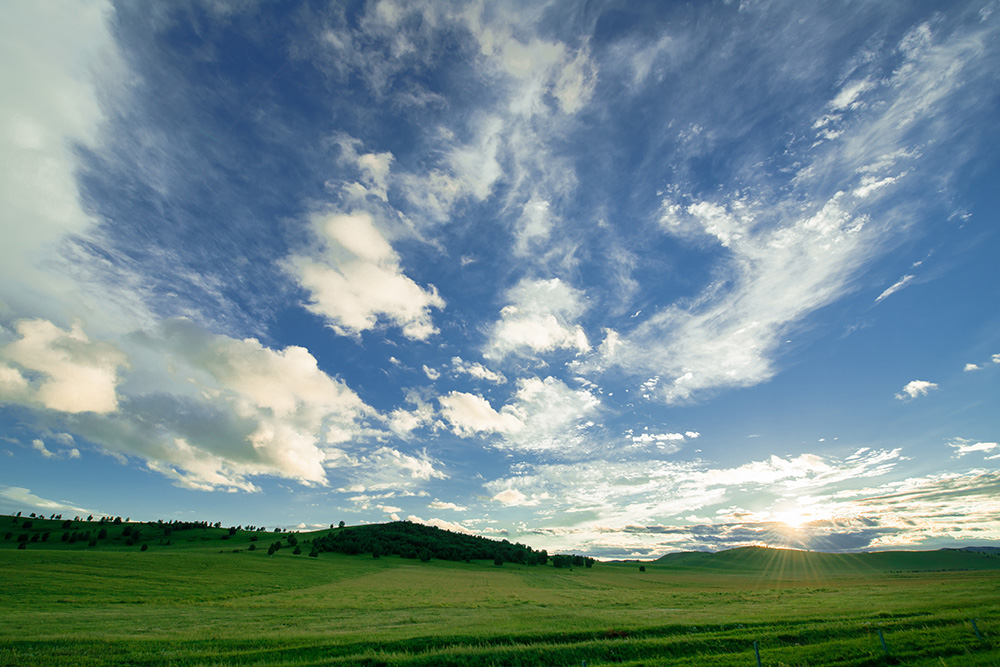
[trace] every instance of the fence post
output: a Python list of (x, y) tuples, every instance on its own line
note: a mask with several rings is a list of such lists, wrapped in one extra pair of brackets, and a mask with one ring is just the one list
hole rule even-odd
[(887, 657), (889, 654), (889, 650), (885, 641), (881, 627), (877, 630), (878, 632), (879, 638), (885, 654)]
[(978, 640), (980, 641), (984, 640), (978, 628), (976, 623), (976, 619), (972, 618), (974, 619), (970, 619), (973, 629)]
[(759, 650), (759, 646), (757, 640), (754, 643), (754, 649), (757, 667), (761, 667), (761, 662)]

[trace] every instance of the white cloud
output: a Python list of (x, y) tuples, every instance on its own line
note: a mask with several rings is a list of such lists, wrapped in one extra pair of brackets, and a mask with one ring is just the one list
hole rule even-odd
[(55, 452), (48, 450), (43, 441), (37, 438), (32, 440), (32, 448), (39, 452), (44, 458), (53, 459), (67, 458), (72, 459), (80, 458), (80, 451), (76, 448), (72, 448)]
[(590, 448), (584, 444), (588, 430), (595, 425), (593, 420), (600, 408), (600, 401), (587, 389), (575, 390), (553, 377), (520, 379), (518, 388), (511, 400), (499, 410), (494, 409), (487, 400), (480, 396), (457, 391), (440, 398), (442, 417), (451, 423), (453, 433), (465, 437), (481, 434), (497, 434), (501, 437), (491, 443), (498, 448), (545, 452), (556, 455), (577, 457)]
[(696, 297), (664, 307), (627, 335), (615, 361), (631, 373), (664, 377), (658, 391), (667, 402), (689, 400), (717, 389), (751, 386), (769, 379), (776, 373), (775, 362), (790, 331), (813, 312), (855, 290), (860, 273), (913, 223), (905, 200), (888, 197), (903, 187), (903, 173), (922, 179), (957, 166), (963, 158), (959, 152), (934, 152), (934, 162), (922, 154), (951, 134), (949, 119), (956, 106), (968, 103), (974, 91), (971, 85), (961, 90), (967, 77), (977, 78), (985, 73), (981, 47), (991, 27), (974, 34), (961, 30), (937, 34), (925, 25), (904, 39), (900, 47), (904, 63), (890, 72), (855, 73), (830, 104), (843, 116), (838, 138), (809, 146), (790, 143), (782, 160), (796, 160), (789, 181), (756, 163), (744, 173), (743, 188), (724, 197), (684, 193), (681, 184), (664, 195), (660, 224), (666, 233), (714, 251), (718, 261), (710, 281)]
[(921, 380), (915, 380), (906, 384), (901, 391), (894, 396), (899, 400), (911, 400), (921, 396), (927, 395), (929, 391), (938, 389), (938, 384)]
[(410, 390), (406, 392), (406, 402), (414, 406), (413, 409), (408, 410), (401, 407), (394, 410), (389, 414), (389, 427), (399, 437), (407, 438), (417, 429), (434, 423), (436, 413), (433, 406), (417, 391)]
[(4, 513), (12, 514), (18, 511), (27, 513), (32, 508), (50, 513), (67, 513), (81, 515), (103, 515), (103, 513), (88, 510), (74, 505), (66, 501), (56, 501), (42, 498), (32, 493), (27, 488), (19, 487), (0, 486), (0, 507)]
[(313, 217), (318, 235), (325, 245), (325, 252), (318, 258), (294, 256), (287, 261), (290, 269), (302, 286), (310, 293), (309, 310), (325, 318), (331, 328), (339, 334), (357, 336), (362, 332), (376, 327), (381, 317), (400, 327), (407, 338), (423, 341), (438, 332), (431, 320), (430, 309), (444, 309), (445, 303), (433, 285), (423, 289), (403, 273), (399, 256), (376, 226), (372, 216), (362, 210), (346, 214), (337, 213)]
[(422, 369), (425, 374), (430, 380), (435, 381), (440, 378), (441, 373), (436, 369), (430, 367), (425, 364), (422, 367)]
[(892, 285), (883, 291), (875, 300), (877, 304), (893, 294), (901, 290), (909, 284), (915, 277), (914, 275), (905, 275)]
[(439, 528), (443, 530), (465, 534), (474, 534), (469, 529), (459, 523), (447, 521), (439, 518), (423, 519), (414, 515), (410, 515), (405, 519), (414, 523), (418, 523)]
[(981, 453), (985, 454), (996, 451), (995, 455), (984, 457), (988, 460), (996, 459), (1000, 458), (1000, 444), (993, 442), (979, 442), (963, 438), (955, 438), (947, 444), (954, 449), (954, 458), (960, 458), (968, 454), (977, 453)]
[(451, 423), (453, 432), (458, 435), (467, 437), (480, 433), (511, 433), (521, 430), (524, 425), (518, 417), (511, 409), (505, 408), (497, 412), (486, 399), (480, 396), (458, 391), (453, 391), (439, 399), (442, 417)]
[(731, 253), (726, 272), (698, 298), (686, 306), (674, 305), (658, 312), (626, 336), (616, 361), (634, 372), (653, 372), (673, 379), (660, 384), (658, 390), (668, 402), (686, 400), (703, 391), (716, 388), (752, 385), (770, 378), (775, 373), (771, 360), (792, 323), (838, 297), (847, 288), (852, 269), (865, 261), (876, 236), (865, 228), (866, 218), (853, 212), (849, 195), (839, 192), (810, 214), (796, 216), (775, 227), (767, 227), (762, 219), (772, 215), (762, 202), (732, 201), (728, 207), (706, 202), (691, 203), (680, 213), (663, 218), (663, 224), (670, 233), (693, 239), (710, 235)]
[(502, 358), (510, 354), (531, 355), (563, 349), (574, 349), (579, 353), (588, 352), (590, 345), (582, 328), (576, 321), (587, 310), (583, 293), (567, 285), (557, 278), (547, 280), (524, 279), (507, 293), (508, 305), (501, 310), (499, 321), (494, 325), (485, 353), (486, 358)]
[(466, 511), (466, 507), (450, 502), (436, 500), (428, 504), (428, 507), (432, 509), (445, 509), (457, 511)]
[(0, 7), (0, 41), (3, 45), (5, 68), (0, 109), (0, 227), (3, 231), (3, 242), (0, 246), (0, 298), (20, 316), (56, 318), (66, 315), (59, 298), (79, 290), (72, 278), (52, 269), (59, 263), (52, 252), (67, 235), (84, 234), (95, 221), (82, 207), (76, 183), (77, 165), (74, 146), (96, 147), (103, 119), (102, 104), (113, 98), (113, 84), (123, 78), (124, 68), (116, 50), (110, 19), (114, 11), (112, 3), (99, 0), (60, 6), (38, 3), (3, 3)]
[(360, 178), (360, 182), (348, 183), (343, 187), (349, 192), (355, 192), (363, 196), (371, 194), (384, 202), (388, 202), (388, 193), (390, 170), (394, 157), (390, 152), (372, 153), (358, 153), (361, 141), (341, 134), (336, 140), (341, 150), (341, 160), (356, 170)]
[(969, 372), (983, 369), (982, 367), (974, 363), (967, 363), (963, 369), (965, 372)]
[(117, 372), (128, 365), (127, 357), (115, 346), (106, 342), (91, 342), (78, 322), (70, 330), (64, 330), (45, 320), (21, 320), (15, 325), (20, 338), (0, 349), (0, 359), (19, 365), (20, 371), (9, 366), (0, 366), (0, 397), (8, 401), (25, 404), (36, 404), (48, 409), (69, 413), (91, 412), (106, 413), (115, 411), (118, 406), (117, 386), (122, 381)]
[(483, 380), (499, 385), (507, 382), (507, 378), (501, 373), (493, 371), (478, 362), (467, 362), (456, 356), (452, 358), (452, 368), (457, 373), (468, 375), (476, 379)]

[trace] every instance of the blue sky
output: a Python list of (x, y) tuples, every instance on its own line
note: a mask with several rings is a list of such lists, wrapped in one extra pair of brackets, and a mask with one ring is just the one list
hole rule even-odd
[(759, 544), (839, 551), (981, 544), (1000, 541), (1000, 280), (997, 211), (1000, 6), (997, 2), (813, 3), (775, 1), (536, 3), (192, 1), (156, 5), (87, 0), (69, 3), (5, 3), (0, 10), (0, 170), (0, 511), (115, 515), (290, 527), (405, 519), (599, 557), (652, 557), (671, 551)]

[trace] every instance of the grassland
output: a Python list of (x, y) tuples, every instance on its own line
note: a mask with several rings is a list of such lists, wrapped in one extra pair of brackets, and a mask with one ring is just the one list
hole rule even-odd
[[(716, 554), (678, 554), (654, 563), (599, 563), (592, 568), (560, 569), (483, 561), (462, 563), (324, 553), (315, 559), (285, 548), (268, 557), (265, 546), (279, 535), (259, 533), (256, 551), (247, 551), (254, 534), (209, 528), (173, 533), (170, 546), (153, 539), (145, 552), (114, 535), (95, 548), (61, 542), (60, 528), (36, 521), (31, 530), (50, 530), (50, 537), (19, 550), (14, 540), (0, 542), (0, 665), (561, 665), (740, 665), (755, 666), (754, 641), (765, 665), (1000, 665), (1000, 557), (972, 553), (940, 552), (851, 555), (812, 554), (766, 549), (742, 549)], [(890, 652), (882, 650), (879, 629)], [(973, 633), (973, 617), (982, 638)]]

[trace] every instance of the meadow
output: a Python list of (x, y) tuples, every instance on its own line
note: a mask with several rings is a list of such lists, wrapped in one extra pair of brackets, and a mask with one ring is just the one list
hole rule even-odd
[(111, 539), (97, 548), (61, 541), (57, 522), (36, 522), (32, 530), (50, 530), (50, 537), (18, 550), (16, 540), (0, 541), (0, 665), (298, 665), (589, 665), (756, 665), (755, 642), (763, 665), (1000, 665), (1000, 556), (955, 551), (837, 555), (748, 548), (713, 554), (678, 554), (650, 563), (596, 563), (593, 567), (559, 568), (487, 561), (456, 562), (324, 553), (312, 558), (285, 547), (269, 556), (264, 548), (247, 550), (255, 542), (264, 545), (281, 535), (260, 534), (209, 527), (172, 534), (170, 544), (150, 541), (146, 550)]

